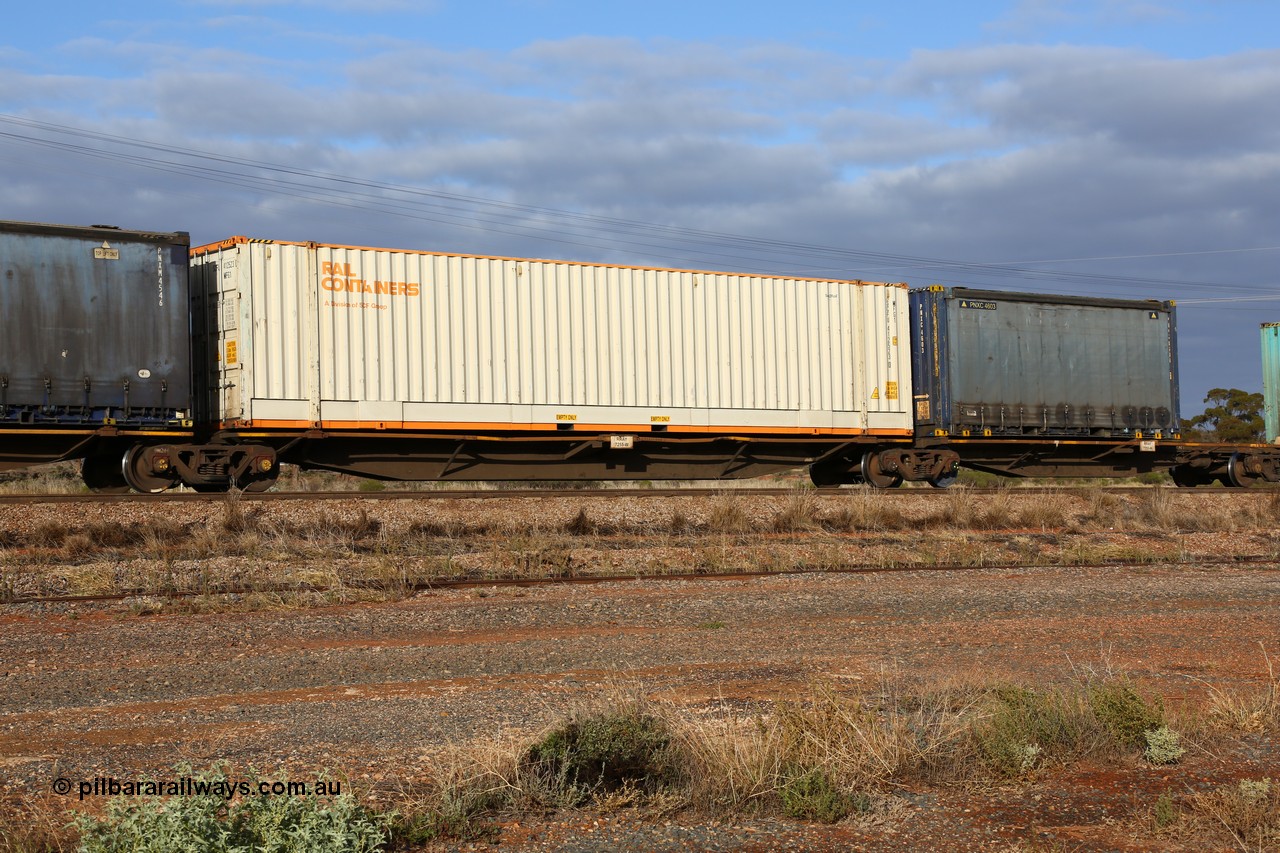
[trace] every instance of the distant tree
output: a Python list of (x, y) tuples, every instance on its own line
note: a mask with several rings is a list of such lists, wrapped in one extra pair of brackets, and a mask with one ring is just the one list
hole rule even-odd
[(1264, 398), (1261, 393), (1249, 393), (1236, 388), (1228, 389), (1216, 388), (1209, 391), (1203, 402), (1211, 404), (1204, 413), (1185, 420), (1186, 425), (1200, 432), (1206, 440), (1234, 443), (1261, 442), (1264, 438), (1265, 425), (1263, 416)]

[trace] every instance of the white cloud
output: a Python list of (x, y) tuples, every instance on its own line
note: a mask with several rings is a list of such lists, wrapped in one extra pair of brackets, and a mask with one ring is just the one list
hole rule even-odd
[[(911, 255), (1004, 261), (1273, 245), (1280, 230), (1280, 112), (1280, 52), (1261, 52), (1179, 61), (1145, 51), (1103, 47), (1012, 45), (918, 52), (901, 64), (870, 63), (797, 47), (574, 38), (539, 42), (512, 52), (459, 51), (393, 38), (342, 64), (305, 56), (289, 59), (192, 44), (84, 43), (117, 73), (95, 79), (33, 72), (14, 54), (0, 54), (0, 111), (89, 126), (94, 130), (325, 172), (692, 228)], [(561, 230), (566, 244), (477, 220), (475, 211), (382, 205), (372, 211), (356, 196), (299, 197), (210, 181), (0, 141), (0, 163), (11, 217), (192, 230), (200, 240), (242, 234), (474, 251), (744, 267), (771, 263), (767, 257), (729, 250), (699, 257), (689, 246), (649, 247)], [(1254, 284), (1273, 280), (1274, 255), (1259, 253), (1084, 267), (1147, 277)], [(962, 274), (826, 259), (811, 262), (836, 274), (972, 283)], [(1209, 360), (1193, 354), (1183, 378), (1209, 387)], [(1124, 295), (1185, 296), (1183, 291), (1132, 284)], [(772, 264), (800, 272), (805, 257), (774, 256)], [(545, 225), (545, 218), (523, 210), (512, 221)], [(1245, 359), (1251, 343), (1237, 334), (1229, 344)]]

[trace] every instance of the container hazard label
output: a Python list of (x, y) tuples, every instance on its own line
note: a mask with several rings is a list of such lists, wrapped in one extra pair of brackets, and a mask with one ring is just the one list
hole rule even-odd
[(997, 310), (997, 303), (993, 301), (983, 301), (960, 299), (959, 307), (967, 309), (990, 310)]

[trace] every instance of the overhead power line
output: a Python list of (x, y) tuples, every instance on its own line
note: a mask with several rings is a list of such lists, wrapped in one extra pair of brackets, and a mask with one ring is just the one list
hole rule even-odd
[[(484, 198), (425, 187), (394, 184), (125, 137), (21, 117), (0, 115), (0, 123), (17, 129), (0, 132), (0, 140), (244, 189), (352, 209), (369, 210), (387, 215), (600, 250), (610, 249), (702, 264), (739, 265), (750, 271), (789, 269), (800, 275), (832, 273), (832, 277), (871, 278), (890, 271), (895, 277), (914, 270), (918, 278), (940, 277), (954, 284), (990, 284), (984, 279), (1016, 279), (1023, 282), (1060, 282), (1077, 287), (1106, 287), (1253, 292), (1272, 290), (1272, 286), (1039, 269), (1044, 264), (1280, 250), (1280, 246), (1001, 263), (965, 261), (828, 246), (651, 223)], [(959, 276), (980, 276), (981, 282), (960, 280)]]

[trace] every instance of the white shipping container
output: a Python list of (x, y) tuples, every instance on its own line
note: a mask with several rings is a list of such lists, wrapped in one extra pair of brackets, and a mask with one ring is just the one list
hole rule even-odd
[(205, 351), (222, 390), (212, 419), (228, 426), (266, 428), (652, 431), (765, 434), (911, 434), (912, 424), (907, 291), (905, 285), (789, 278), (236, 239), (192, 249), (192, 292), (204, 301)]

